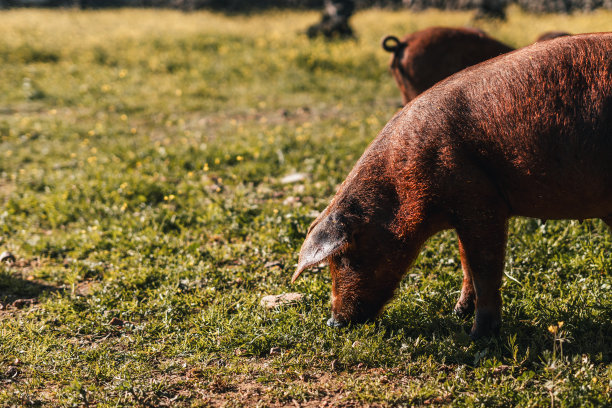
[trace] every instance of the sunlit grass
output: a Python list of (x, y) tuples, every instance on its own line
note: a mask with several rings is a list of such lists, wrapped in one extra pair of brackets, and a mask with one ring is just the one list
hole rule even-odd
[[(358, 38), (348, 42), (309, 41), (302, 33), (320, 14), (279, 11), (242, 17), (154, 10), (87, 11), (12, 10), (0, 12), (0, 248), (15, 253), (18, 262), (0, 269), (0, 367), (0, 405), (245, 405), (301, 402), (406, 405), (439, 404), (499, 406), (559, 406), (610, 405), (612, 315), (610, 233), (601, 221), (548, 222), (520, 219), (512, 221), (504, 287), (504, 323), (501, 338), (472, 344), (465, 333), (471, 323), (450, 315), (462, 281), (455, 237), (450, 231), (430, 239), (391, 304), (376, 323), (335, 331), (323, 325), (329, 312), (329, 275), (325, 269), (310, 271), (293, 287), (288, 284), (307, 226), (327, 203), (363, 150), (397, 108), (401, 97), (387, 71), (388, 54), (381, 50), (379, 40), (386, 34), (400, 35), (432, 25), (475, 25), (513, 46), (525, 46), (546, 30), (577, 32), (612, 30), (612, 13), (533, 16), (513, 7), (506, 22), (474, 22), (467, 12), (362, 11), (352, 19)], [(298, 305), (270, 311), (258, 305), (262, 296), (297, 290), (306, 296)], [(284, 184), (281, 178), (297, 172), (306, 174), (302, 181)], [(17, 299), (35, 299), (39, 303), (19, 309), (11, 305)]]

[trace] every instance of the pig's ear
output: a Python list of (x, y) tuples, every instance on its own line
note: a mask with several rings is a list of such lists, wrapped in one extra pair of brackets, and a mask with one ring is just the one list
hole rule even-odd
[(335, 213), (324, 215), (314, 221), (309, 230), (306, 238), (301, 248), (298, 265), (296, 270), (292, 277), (292, 284), (297, 279), (304, 270), (321, 262), (341, 250), (348, 244), (348, 227), (343, 217)]

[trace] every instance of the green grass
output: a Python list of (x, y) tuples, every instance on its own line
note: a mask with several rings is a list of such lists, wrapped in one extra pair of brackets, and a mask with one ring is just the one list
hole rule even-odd
[[(319, 18), (317, 13), (274, 12), (246, 17), (144, 10), (90, 12), (21, 10), (0, 12), (0, 247), (16, 254), (17, 261), (0, 269), (0, 406), (162, 405), (177, 406), (333, 405), (596, 406), (612, 405), (612, 266), (610, 233), (601, 221), (555, 222), (521, 219), (512, 221), (504, 287), (504, 324), (500, 338), (470, 343), (466, 331), (471, 323), (450, 315), (462, 282), (455, 234), (447, 231), (430, 240), (381, 318), (374, 323), (338, 330), (328, 328), (330, 278), (327, 270), (309, 271), (292, 287), (289, 282), (307, 226), (325, 205), (367, 145), (396, 110), (401, 97), (386, 69), (387, 57), (378, 44), (384, 34), (402, 34), (432, 25), (470, 25), (471, 13), (365, 11), (352, 20), (359, 37), (355, 42), (308, 41), (300, 31)], [(611, 12), (566, 16), (533, 16), (511, 8), (507, 23), (479, 23), (489, 33), (517, 47), (527, 44), (543, 31), (559, 29), (575, 32), (612, 30)], [(269, 311), (258, 305), (264, 295), (291, 291), (306, 295), (300, 304)], [(283, 185), (281, 178), (296, 171), (307, 175), (304, 181)], [(11, 305), (17, 299), (35, 299), (35, 303), (19, 309)]]

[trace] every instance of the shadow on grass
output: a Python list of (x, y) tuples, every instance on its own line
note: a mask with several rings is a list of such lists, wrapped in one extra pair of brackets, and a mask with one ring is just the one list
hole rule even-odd
[(480, 353), (488, 358), (495, 357), (501, 362), (518, 363), (530, 365), (542, 363), (543, 354), (559, 346), (559, 338), (563, 338), (563, 355), (571, 360), (577, 357), (587, 356), (590, 360), (607, 364), (612, 363), (612, 347), (609, 342), (612, 337), (612, 321), (609, 319), (580, 316), (579, 310), (565, 317), (563, 331), (559, 331), (556, 343), (555, 338), (548, 328), (529, 319), (505, 319), (499, 336), (472, 342), (468, 334), (472, 324), (472, 317), (462, 320), (452, 315), (429, 317), (426, 322), (419, 322), (410, 316), (380, 321), (380, 327), (387, 333), (395, 333), (402, 332), (407, 339), (421, 339), (412, 353), (413, 358), (421, 356), (427, 357), (432, 356), (447, 363), (464, 364), (471, 366), (477, 365), (479, 358), (476, 354)]
[(60, 288), (31, 280), (24, 279), (17, 273), (15, 273), (8, 269), (0, 270), (0, 304), (5, 305), (12, 305), (18, 308), (37, 302), (38, 298), (46, 294), (63, 290)]

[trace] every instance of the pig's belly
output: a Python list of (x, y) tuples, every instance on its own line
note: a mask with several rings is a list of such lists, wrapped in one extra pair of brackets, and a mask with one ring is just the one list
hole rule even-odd
[(612, 179), (610, 172), (606, 175), (601, 174), (580, 176), (565, 174), (561, 174), (553, 178), (543, 177), (528, 179), (520, 179), (506, 185), (504, 197), (508, 204), (513, 215), (547, 219), (575, 219), (598, 218), (612, 215)]

